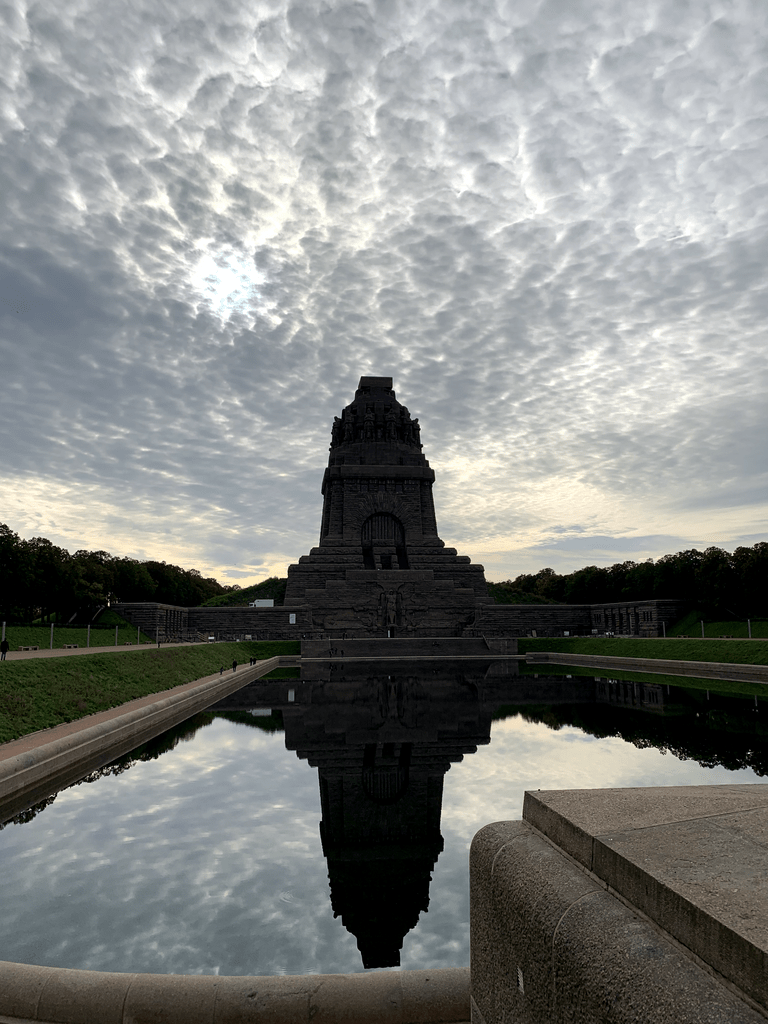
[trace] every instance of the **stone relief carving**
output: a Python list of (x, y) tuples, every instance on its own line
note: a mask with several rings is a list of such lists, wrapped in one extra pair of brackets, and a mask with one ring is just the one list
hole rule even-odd
[(419, 603), (417, 596), (417, 585), (412, 582), (404, 582), (398, 586), (377, 584), (380, 591), (377, 604), (376, 625), (382, 630), (391, 627), (410, 629), (417, 628), (422, 622), (428, 611), (427, 606)]
[(373, 409), (368, 408), (365, 414), (363, 428), (363, 434), (364, 440), (369, 441), (375, 440), (375, 417)]
[(380, 592), (378, 602), (377, 625), (381, 628), (403, 626), (403, 598), (399, 588), (384, 589), (380, 584)]
[[(335, 417), (332, 429), (331, 448), (360, 441), (367, 442), (382, 440), (392, 443), (402, 443), (421, 449), (419, 418), (412, 418), (406, 406), (401, 407), (398, 415), (398, 405), (386, 405), (383, 412), (377, 412), (375, 406), (367, 405), (363, 414), (362, 407), (351, 405), (343, 409), (343, 418)], [(363, 416), (362, 425), (358, 418), (361, 412)]]
[(385, 436), (387, 441), (396, 441), (398, 437), (396, 418), (395, 414), (391, 407), (389, 407), (385, 415)]

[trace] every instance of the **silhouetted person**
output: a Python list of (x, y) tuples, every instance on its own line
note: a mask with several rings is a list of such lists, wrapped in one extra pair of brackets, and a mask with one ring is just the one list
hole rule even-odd
[(232, 665), (232, 672), (236, 672), (238, 664), (237, 660), (233, 660)]
[(0, 643), (0, 660), (6, 660), (6, 656), (10, 646), (9, 642), (5, 637)]

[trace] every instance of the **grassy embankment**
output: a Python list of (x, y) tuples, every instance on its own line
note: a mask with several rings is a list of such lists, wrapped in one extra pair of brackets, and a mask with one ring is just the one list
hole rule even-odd
[[(736, 664), (768, 665), (768, 641), (702, 639), (576, 638), (521, 638), (518, 642), (519, 653), (524, 654), (533, 651), (599, 656), (710, 662)], [(612, 669), (609, 676), (626, 680), (709, 690), (714, 692), (757, 696), (764, 698), (768, 695), (768, 686), (763, 684), (646, 673)], [(522, 667), (522, 672), (552, 675), (562, 674), (594, 676), (597, 669), (581, 666), (547, 665)]]
[(243, 664), (253, 657), (261, 659), (279, 655), (300, 654), (299, 641), (254, 641), (237, 643), (203, 644), (187, 647), (139, 649), (116, 656), (109, 653), (46, 659), (9, 660), (0, 664), (0, 743), (65, 722), (69, 722), (150, 694), (160, 692), (219, 671), (220, 667), (230, 668), (233, 660)]
[[(51, 631), (50, 626), (18, 626), (8, 625), (6, 629), (6, 637), (9, 641), (11, 654), (21, 646), (38, 646), (41, 650), (50, 648)], [(67, 645), (76, 644), (84, 649), (87, 645), (88, 637), (87, 628), (62, 626), (53, 626), (53, 649), (62, 649)], [(115, 646), (115, 628), (92, 628), (90, 632), (90, 647)], [(130, 643), (135, 645), (137, 641), (137, 628), (125, 623), (117, 628), (118, 646), (124, 646)], [(153, 643), (152, 637), (140, 632), (140, 643)]]
[[(746, 620), (716, 620), (708, 621), (705, 615), (695, 610), (688, 613), (667, 630), (667, 636), (671, 637), (683, 635), (687, 635), (693, 638), (701, 638), (701, 621), (704, 620), (704, 638), (714, 638), (726, 636), (747, 639), (749, 635), (749, 628)], [(751, 619), (751, 635), (753, 639), (768, 639), (768, 620), (761, 618)]]
[(233, 606), (243, 606), (248, 605), (250, 601), (260, 599), (273, 599), (276, 606), (283, 605), (287, 582), (287, 578), (271, 577), (259, 583), (236, 591), (231, 591), (227, 593), (210, 599), (204, 602), (203, 606), (208, 607)]

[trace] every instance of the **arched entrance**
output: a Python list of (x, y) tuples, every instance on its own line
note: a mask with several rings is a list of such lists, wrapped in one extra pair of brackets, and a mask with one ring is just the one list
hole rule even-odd
[(361, 540), (365, 569), (405, 569), (409, 568), (403, 526), (399, 519), (390, 513), (380, 512), (371, 515), (363, 522), (361, 530)]

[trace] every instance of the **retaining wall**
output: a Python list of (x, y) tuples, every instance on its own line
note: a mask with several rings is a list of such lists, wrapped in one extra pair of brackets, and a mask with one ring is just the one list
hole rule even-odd
[(517, 651), (517, 639), (508, 638), (492, 638), (487, 641), (481, 637), (437, 638), (366, 638), (318, 640), (302, 641), (301, 650), (303, 659), (330, 659), (405, 658), (416, 659), (428, 657), (469, 657), (481, 659), (490, 655), (515, 655)]
[(724, 1024), (764, 1024), (767, 1018), (632, 907), (621, 900), (524, 821), (511, 821), (485, 826), (473, 840), (470, 857), (472, 1024)]
[(761, 683), (768, 683), (768, 665), (701, 662), (670, 659), (640, 658), (594, 655), (584, 655), (554, 652), (527, 652), (525, 661), (530, 664), (558, 664), (648, 673), (665, 674)]

